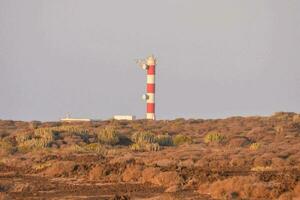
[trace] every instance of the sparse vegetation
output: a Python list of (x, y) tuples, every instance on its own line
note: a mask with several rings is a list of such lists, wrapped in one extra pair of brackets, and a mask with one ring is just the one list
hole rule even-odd
[(34, 150), (42, 149), (45, 148), (50, 147), (51, 143), (51, 141), (47, 139), (42, 138), (38, 139), (39, 138), (32, 138), (34, 139), (27, 140), (21, 143), (19, 143), (18, 147), (18, 151), (23, 152), (28, 152)]
[(155, 137), (155, 141), (161, 146), (171, 146), (173, 145), (173, 141), (171, 136), (167, 134), (163, 134), (165, 135), (159, 135)]
[(130, 149), (134, 151), (159, 151), (160, 149), (160, 145), (157, 143), (152, 143), (142, 142), (138, 142), (140, 143), (135, 143), (130, 146)]
[(31, 139), (32, 139), (33, 135), (33, 133), (29, 131), (25, 131), (27, 132), (20, 132), (16, 135), (15, 140), (16, 138), (17, 143), (19, 143), (19, 144)]
[(88, 144), (83, 147), (87, 152), (95, 153), (103, 155), (105, 155), (107, 152), (106, 148), (102, 145), (98, 143), (90, 143), (92, 144)]
[(159, 151), (160, 149), (160, 145), (157, 143), (146, 143), (144, 148), (146, 149), (144, 150), (151, 151)]
[(141, 131), (139, 132), (135, 132), (132, 136), (131, 138), (133, 142), (138, 143), (151, 143), (155, 142), (155, 138), (154, 134), (150, 133), (152, 132), (146, 131)]
[[(210, 194), (210, 198), (221, 199), (294, 199), (300, 197), (299, 173), (300, 169), (299, 138), (300, 128), (299, 123), (295, 122), (295, 114), (278, 113), (276, 117), (234, 117), (216, 120), (191, 120), (179, 119), (175, 121), (165, 120), (107, 121), (71, 123), (54, 122), (38, 123), (36, 127), (26, 122), (0, 121), (0, 188), (0, 198), (3, 193), (22, 200), (24, 196), (39, 199), (58, 198), (53, 191), (63, 192), (75, 198), (79, 195), (102, 195), (111, 194), (116, 191), (128, 191), (128, 185), (130, 190), (129, 199), (138, 193), (159, 199), (166, 197), (173, 199), (199, 199), (203, 198), (202, 194)], [(95, 190), (95, 187), (104, 187), (104, 190)], [(198, 191), (199, 197), (194, 189), (198, 186)], [(201, 139), (209, 145), (202, 144)], [(147, 184), (151, 184), (150, 191)], [(71, 186), (68, 181), (73, 181)]]
[(38, 138), (45, 139), (43, 140), (48, 141), (50, 142), (55, 140), (59, 136), (58, 132), (53, 129), (49, 128), (38, 128), (40, 129), (35, 129), (34, 132), (34, 136)]
[(131, 138), (134, 143), (130, 146), (131, 150), (138, 151), (156, 151), (160, 150), (160, 146), (168, 146), (169, 143), (170, 145), (170, 136), (166, 135), (162, 135), (156, 136), (150, 132), (146, 131), (144, 132), (137, 132), (133, 134)]
[(99, 143), (104, 144), (111, 145), (115, 145), (119, 143), (119, 137), (116, 131), (113, 127), (108, 127), (104, 129), (100, 129), (102, 130), (96, 132), (97, 138)]
[(10, 142), (3, 140), (5, 139), (0, 139), (0, 157), (1, 155), (3, 156), (14, 153), (16, 150), (16, 149)]
[(189, 136), (184, 135), (180, 134), (176, 135), (173, 139), (173, 144), (177, 146), (184, 144), (192, 144), (193, 142), (192, 138)]
[(258, 150), (261, 146), (261, 144), (256, 142), (257, 143), (252, 143), (249, 147), (249, 149), (254, 151)]
[(204, 142), (208, 144), (211, 143), (220, 143), (224, 141), (225, 137), (225, 136), (218, 132), (214, 131), (212, 132), (210, 132), (206, 134), (204, 138)]

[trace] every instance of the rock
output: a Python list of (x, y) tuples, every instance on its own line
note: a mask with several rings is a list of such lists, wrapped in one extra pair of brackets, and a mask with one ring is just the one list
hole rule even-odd
[(239, 147), (243, 147), (250, 144), (251, 143), (250, 139), (246, 137), (237, 136), (232, 138), (231, 138), (228, 143), (228, 146), (234, 148)]
[(142, 174), (142, 167), (139, 165), (131, 165), (129, 166), (125, 169), (125, 170), (122, 175), (122, 179), (124, 182), (137, 181), (141, 178)]
[(47, 176), (55, 177), (56, 176), (67, 176), (71, 174), (75, 168), (76, 164), (75, 162), (71, 161), (60, 161), (55, 163), (44, 171), (44, 174)]
[(177, 172), (173, 171), (170, 171), (166, 172), (162, 172), (158, 174), (158, 175), (153, 178), (151, 182), (154, 184), (165, 187), (168, 187), (176, 185), (180, 185), (181, 181), (181, 179), (178, 174)]
[(175, 185), (168, 187), (165, 191), (165, 192), (170, 193), (174, 193), (179, 191), (180, 189), (181, 188), (177, 185)]
[(11, 196), (7, 196), (9, 195), (3, 192), (0, 192), (0, 200), (9, 200), (13, 199), (9, 197)]
[(160, 160), (159, 160), (153, 163), (154, 164), (158, 165), (156, 166), (164, 167), (168, 167), (176, 164), (176, 162), (170, 159), (162, 159)]
[(100, 165), (96, 165), (95, 167), (90, 170), (89, 175), (89, 179), (92, 180), (98, 180), (102, 178), (104, 173), (104, 167)]
[(160, 173), (160, 169), (158, 168), (153, 167), (149, 167), (149, 168), (144, 169), (142, 173), (142, 179), (143, 183), (148, 182), (150, 182), (151, 183), (154, 177)]
[(130, 200), (130, 197), (126, 195), (115, 195), (115, 196), (110, 199), (112, 200)]

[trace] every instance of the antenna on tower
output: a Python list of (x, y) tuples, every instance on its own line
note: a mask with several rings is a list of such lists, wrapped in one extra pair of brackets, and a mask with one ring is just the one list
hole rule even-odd
[(136, 61), (137, 65), (141, 67), (142, 69), (146, 70), (148, 68), (147, 63), (148, 62), (144, 59), (137, 59)]

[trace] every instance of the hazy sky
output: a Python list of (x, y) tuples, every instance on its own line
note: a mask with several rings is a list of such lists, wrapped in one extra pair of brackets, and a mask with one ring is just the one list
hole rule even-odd
[(37, 120), (56, 120), (68, 113), (75, 117), (84, 117), (106, 119), (115, 114), (131, 114), (143, 118), (145, 114), (145, 102), (140, 98), (145, 91), (146, 73), (135, 64), (135, 59), (143, 58), (153, 53), (158, 58), (157, 75), (157, 117), (161, 119), (182, 117), (189, 118), (217, 118), (235, 115), (267, 115), (277, 111), (289, 111), (300, 112), (300, 0), (139, 0), (0, 0), (0, 119)]

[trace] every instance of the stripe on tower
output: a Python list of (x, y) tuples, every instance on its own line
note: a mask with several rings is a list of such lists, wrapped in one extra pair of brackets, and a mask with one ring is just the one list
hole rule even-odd
[(155, 73), (155, 65), (149, 65), (148, 67), (147, 74), (150, 75), (154, 75)]
[(147, 103), (147, 113), (155, 113), (155, 103)]
[(155, 76), (153, 75), (147, 75), (147, 84), (154, 84), (155, 82)]
[(155, 93), (155, 84), (147, 84), (147, 93)]

